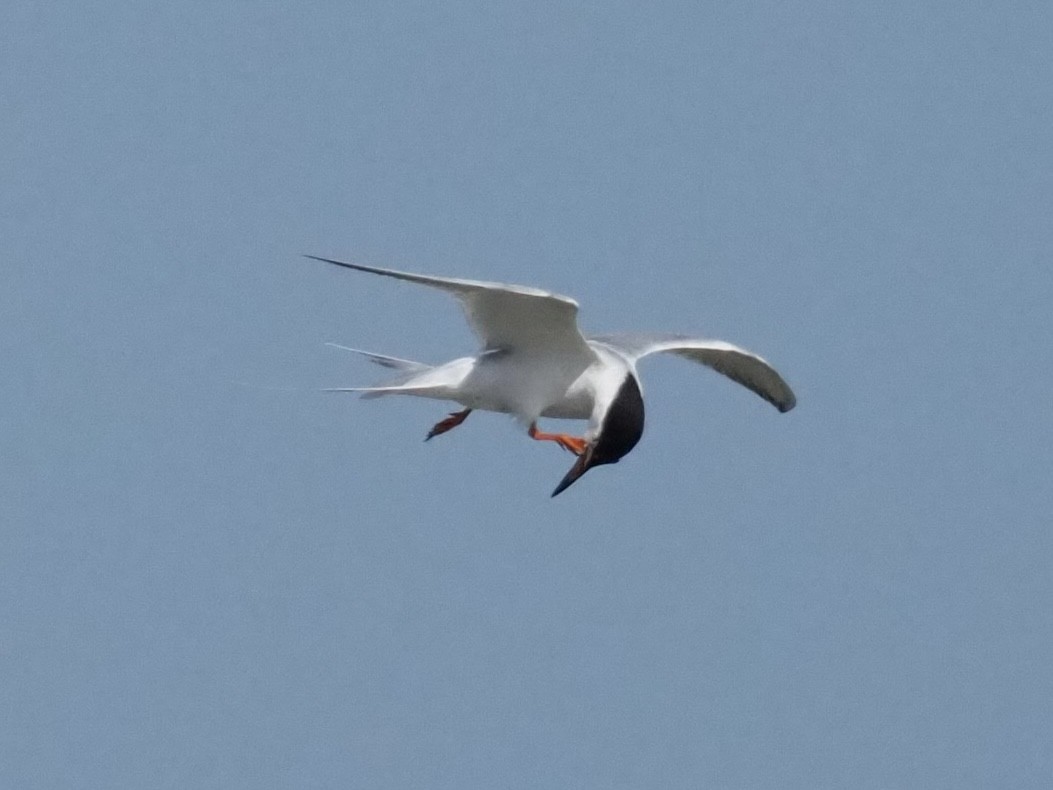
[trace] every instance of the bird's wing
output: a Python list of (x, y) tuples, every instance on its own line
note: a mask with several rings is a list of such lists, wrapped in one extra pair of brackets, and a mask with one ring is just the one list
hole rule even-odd
[(308, 258), (360, 271), (386, 276), (443, 290), (455, 295), (462, 305), (469, 324), (482, 341), (485, 350), (502, 349), (507, 350), (549, 348), (557, 347), (591, 355), (591, 351), (577, 326), (578, 303), (568, 297), (525, 286), (421, 275), (349, 263), (307, 254)]
[(796, 401), (793, 391), (772, 366), (764, 359), (750, 352), (724, 341), (691, 337), (682, 335), (653, 333), (649, 334), (618, 334), (589, 337), (590, 341), (597, 341), (612, 348), (626, 357), (635, 364), (636, 360), (654, 353), (669, 352), (708, 366), (751, 390), (774, 406), (781, 412), (786, 412), (794, 408)]

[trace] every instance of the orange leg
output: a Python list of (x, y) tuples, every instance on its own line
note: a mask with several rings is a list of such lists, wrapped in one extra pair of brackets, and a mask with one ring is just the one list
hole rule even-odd
[(473, 410), (469, 408), (459, 412), (454, 412), (436, 424), (429, 432), (426, 437), (425, 442), (436, 436), (442, 434), (461, 424)]
[(545, 440), (554, 441), (558, 443), (560, 447), (573, 453), (578, 456), (582, 455), (587, 447), (587, 443), (585, 439), (571, 436), (566, 434), (556, 434), (544, 433), (538, 430), (536, 423), (532, 423), (529, 428), (528, 435), (535, 440)]

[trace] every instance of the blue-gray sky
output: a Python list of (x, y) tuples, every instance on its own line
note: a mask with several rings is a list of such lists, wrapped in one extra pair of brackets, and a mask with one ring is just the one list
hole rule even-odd
[[(0, 14), (0, 621), (0, 782), (3, 787), (734, 788), (1049, 787), (1053, 777), (1053, 483), (1053, 11), (1047, 2), (561, 3), (140, 4), (6, 3)], [(429, 273), (526, 283), (577, 297), (585, 331), (645, 329), (697, 332), (743, 344), (771, 360), (796, 388), (800, 406), (786, 416), (716, 374), (672, 358), (644, 362), (648, 431), (635, 453), (550, 500), (570, 457), (528, 438), (506, 417), (481, 414), (425, 446), (421, 440), (446, 405), (409, 399), (368, 402), (320, 393), (319, 387), (373, 382), (373, 368), (323, 344), (327, 340), (431, 362), (471, 352), (475, 341), (444, 295), (303, 260), (304, 252)]]

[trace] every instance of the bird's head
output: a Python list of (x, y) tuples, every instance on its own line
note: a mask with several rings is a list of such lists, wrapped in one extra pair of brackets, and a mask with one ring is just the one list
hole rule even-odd
[(584, 451), (551, 495), (557, 496), (593, 467), (616, 463), (633, 449), (642, 436), (644, 425), (644, 403), (638, 381), (633, 373), (629, 372), (610, 403), (601, 423), (601, 427), (595, 438), (587, 444)]

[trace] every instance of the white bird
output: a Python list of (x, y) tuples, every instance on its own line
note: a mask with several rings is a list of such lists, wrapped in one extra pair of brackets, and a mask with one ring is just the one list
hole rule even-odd
[[(755, 392), (784, 413), (795, 407), (795, 394), (770, 364), (757, 355), (723, 341), (672, 334), (628, 334), (583, 336), (577, 325), (578, 304), (573, 299), (530, 287), (408, 273), (307, 255), (312, 259), (351, 269), (386, 276), (447, 291), (459, 299), (470, 325), (482, 342), (481, 353), (434, 366), (345, 347), (399, 373), (394, 379), (374, 387), (333, 388), (328, 391), (363, 393), (365, 398), (399, 394), (453, 401), (465, 407), (434, 425), (425, 440), (457, 427), (474, 409), (512, 414), (527, 428), (530, 438), (555, 442), (579, 457), (551, 495), (558, 495), (594, 466), (615, 463), (632, 450), (644, 433), (644, 402), (635, 363), (640, 359), (656, 352), (669, 352), (708, 366)], [(536, 423), (540, 417), (589, 420), (583, 437), (541, 432)]]

